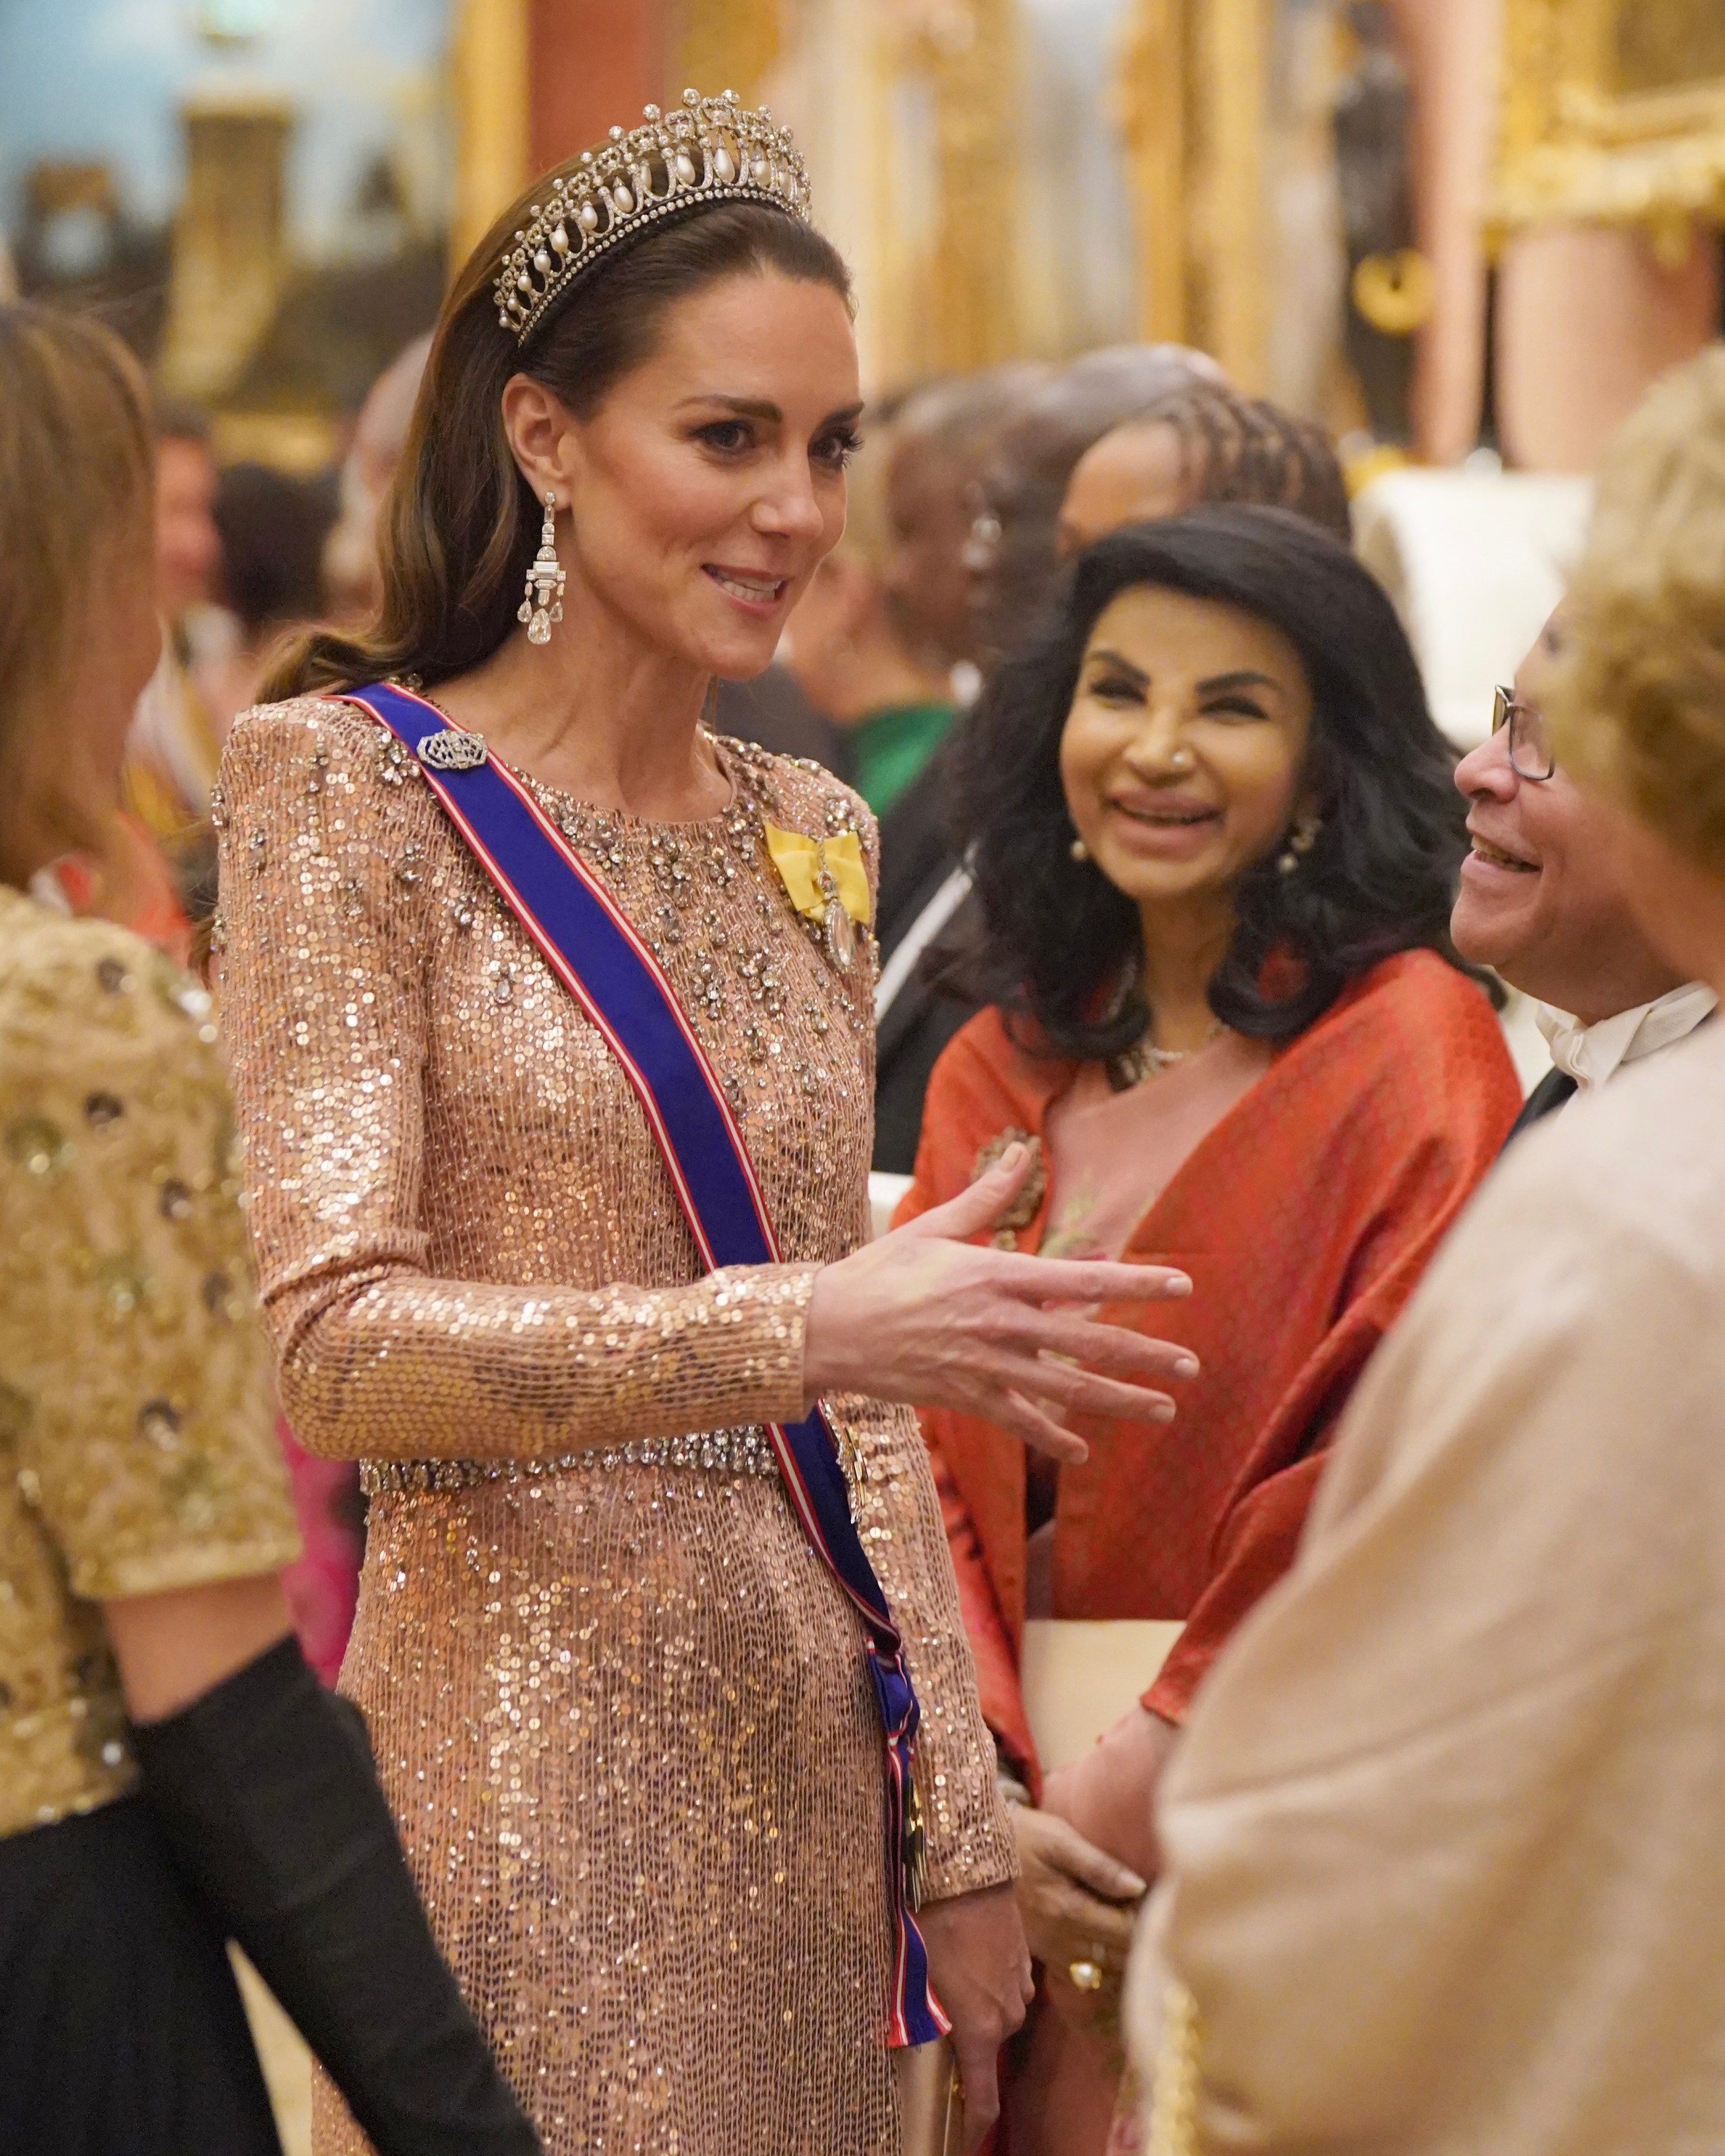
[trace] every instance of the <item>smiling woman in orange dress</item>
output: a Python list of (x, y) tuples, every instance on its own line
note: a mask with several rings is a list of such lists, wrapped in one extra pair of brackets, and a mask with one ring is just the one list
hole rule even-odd
[[(989, 937), (982, 963), (996, 1001), (957, 1035), (934, 1072), (907, 1219), (951, 1200), (1014, 1138), (1035, 1142), (1044, 1172), (1009, 1218), (1017, 1249), (1179, 1265), (1194, 1281), (1192, 1300), (1158, 1317), (1200, 1363), (1174, 1422), (1081, 1417), (1090, 1457), (1080, 1465), (1034, 1460), (984, 1416), (942, 1409), (924, 1415), (980, 1676), (983, 1707), (1020, 1798), (1021, 1904), (1052, 2011), (1038, 2014), (1010, 2108), (1013, 2153), (1101, 2146), (1111, 2109), (1116, 2057), (1106, 2031), (1136, 1901), (1155, 1871), (1148, 1800), (1161, 1761), (1202, 1676), (1237, 1622), (1291, 1562), (1331, 1433), (1361, 1369), (1510, 1127), (1521, 1097), (1491, 1007), (1447, 941), (1465, 814), (1407, 643), (1380, 588), (1336, 540), (1286, 511), (1229, 505), (1120, 531), (1084, 553), (1063, 610), (1040, 645), (997, 677), (968, 737), (960, 786)], [(1184, 1620), (1184, 1633), (1141, 1703), (1087, 1756), (1042, 1781), (1019, 1679), (1025, 1619)]]
[[(1353, 1399), (1294, 1570), (1232, 1645), (1198, 1703), (1158, 1807), (1168, 1867), (1136, 1952), (1127, 2018), (1154, 2081), (1158, 2156), (1250, 2149), (1263, 2156), (1681, 2156), (1725, 2148), (1725, 1964), (1718, 1935), (1725, 1882), (1725, 1026), (1712, 1019), (1521, 1137), (1443, 1252)], [(1674, 975), (1725, 992), (1725, 352), (1717, 347), (1665, 378), (1609, 448), (1567, 611), (1568, 652), (1546, 683), (1553, 759), (1578, 783), (1640, 931)]]

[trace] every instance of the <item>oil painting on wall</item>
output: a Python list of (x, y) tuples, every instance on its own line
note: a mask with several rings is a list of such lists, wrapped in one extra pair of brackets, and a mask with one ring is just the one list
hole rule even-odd
[(382, 367), (434, 317), (445, 271), (450, 136), (444, 58), (449, 29), (444, 0), (62, 0), (48, 8), (25, 3), (0, 8), (0, 223), (19, 289), (98, 305), (150, 363), (163, 391), (213, 411), (230, 453), (267, 452), (277, 462), (316, 465)]

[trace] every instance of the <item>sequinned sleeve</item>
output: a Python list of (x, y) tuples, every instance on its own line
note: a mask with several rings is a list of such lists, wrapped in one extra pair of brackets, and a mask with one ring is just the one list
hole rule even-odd
[(855, 1512), (865, 1548), (900, 1627), (922, 1715), (917, 1743), (917, 1782), (926, 1828), (926, 1901), (933, 1901), (1005, 1882), (1019, 1873), (1016, 1848), (999, 1788), (995, 1747), (980, 1709), (975, 1669), (931, 1466), (913, 1410), (843, 1399), (827, 1403), (829, 1414), (855, 1452)]
[(31, 931), (28, 961), (12, 953), (0, 975), (0, 1106), (4, 1123), (0, 1206), (0, 1450), (63, 1559), (73, 1594), (92, 1601), (150, 1594), (273, 1571), (298, 1555), (299, 1540), (278, 1447), (267, 1348), (256, 1317), (227, 1084), (207, 993), (135, 937), (104, 922), (48, 921)]
[(804, 1319), (814, 1266), (731, 1267), (683, 1285), (526, 1286), (449, 1276), (433, 1268), (420, 1202), (427, 1169), (425, 1081), (429, 1008), (439, 986), (430, 922), (444, 908), (416, 867), (443, 854), (442, 813), (411, 765), (387, 764), (387, 737), (362, 716), (308, 700), (246, 715), (231, 735), (222, 778), (222, 1000), (253, 1193), (253, 1228), (266, 1317), (276, 1343), (285, 1409), (306, 1449), (336, 1457), (420, 1460), (552, 1457), (590, 1445), (793, 1417), (801, 1412)]

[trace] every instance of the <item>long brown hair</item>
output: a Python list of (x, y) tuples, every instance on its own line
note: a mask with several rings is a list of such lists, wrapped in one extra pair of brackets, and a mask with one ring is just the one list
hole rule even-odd
[(492, 289), (499, 261), (557, 173), (547, 175), (501, 218), (467, 262), (448, 298), (433, 341), (403, 460), (380, 521), (381, 612), (374, 627), (357, 635), (316, 631), (289, 648), (263, 689), (266, 700), (411, 673), (429, 686), (480, 664), (513, 629), (526, 571), (536, 547), (542, 511), (516, 465), (501, 420), (502, 391), (518, 371), (551, 391), (578, 418), (590, 417), (619, 380), (651, 355), (665, 313), (675, 301), (728, 275), (771, 272), (828, 286), (850, 303), (849, 273), (830, 242), (792, 215), (766, 204), (731, 201), (692, 208), (683, 218), (655, 223), (588, 271), (522, 349), (498, 322)]
[(97, 323), (34, 303), (0, 304), (0, 880), (20, 886), (43, 860), (93, 839), (80, 771), (68, 766), (64, 721), (67, 678), (78, 647), (99, 634), (103, 578), (115, 570), (147, 572), (152, 544), (153, 447), (146, 388), (137, 364), (117, 338)]

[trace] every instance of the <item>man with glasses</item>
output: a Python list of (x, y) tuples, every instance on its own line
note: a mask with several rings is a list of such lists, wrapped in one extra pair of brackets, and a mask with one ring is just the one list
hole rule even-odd
[(1712, 1012), (1717, 998), (1706, 985), (1682, 980), (1646, 942), (1629, 909), (1609, 814), (1556, 767), (1546, 737), (1541, 698), (1563, 645), (1561, 607), (1519, 668), (1513, 689), (1497, 690), (1493, 733), (1457, 765), (1456, 784), (1471, 803), (1468, 827), (1472, 840), (1451, 918), (1452, 939), (1466, 958), (1492, 967), (1507, 982), (1541, 1004), (1536, 1018), (1550, 1048), (1554, 1068), (1532, 1092), (1512, 1136), (1580, 1092), (1606, 1084), (1621, 1068), (1682, 1040)]

